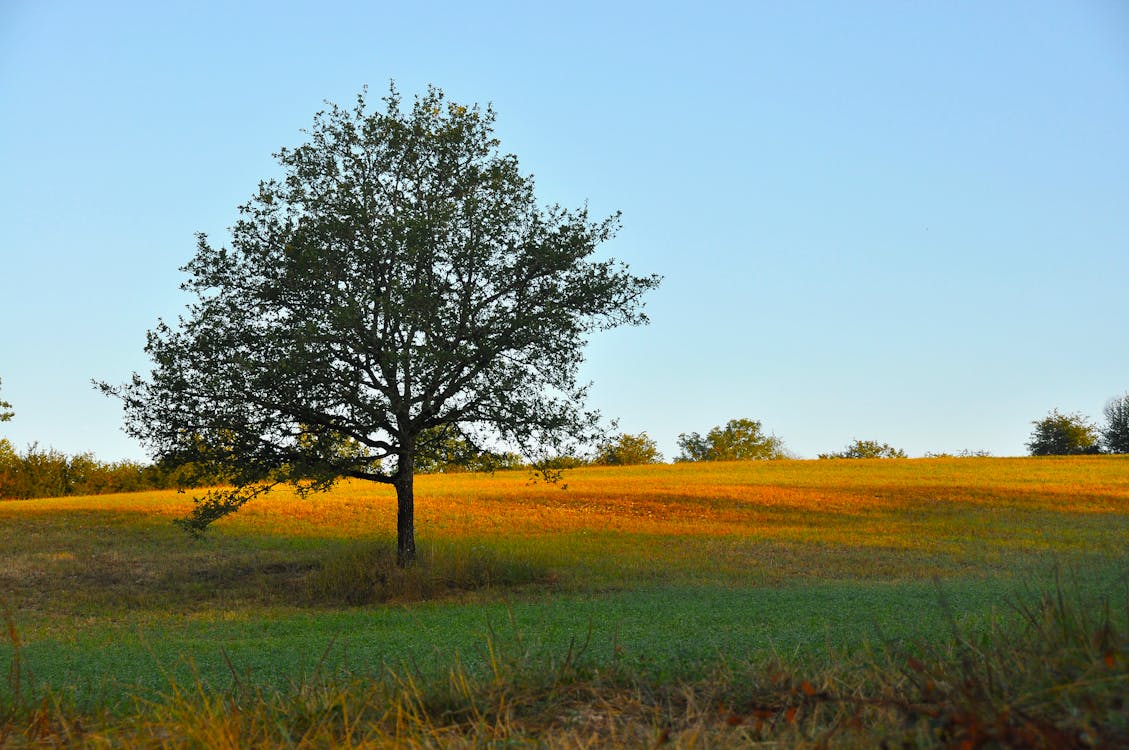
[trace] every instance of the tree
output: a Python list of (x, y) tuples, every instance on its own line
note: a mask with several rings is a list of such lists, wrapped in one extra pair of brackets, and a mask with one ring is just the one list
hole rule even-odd
[[(0, 438), (0, 497), (6, 497), (6, 489), (10, 482), (10, 476), (13, 472), (18, 460), (18, 457), (12, 444), (5, 438)], [(12, 404), (0, 399), (0, 422), (6, 422), (11, 420), (15, 413), (11, 411)]]
[(161, 321), (149, 335), (146, 350), (154, 363), (151, 373), (120, 386), (99, 385), (123, 400), (127, 431), (158, 457), (229, 472), (235, 488), (201, 497), (182, 525), (195, 533), (281, 482), (305, 492), (326, 490), (342, 476), (391, 484), (397, 495), (397, 560), (403, 566), (415, 561), (413, 476), (434, 435), (463, 438), (474, 448), (498, 440), (535, 457), (560, 452), (564, 444), (596, 438), (598, 414), (582, 410), (587, 389), (576, 381), (584, 343), (594, 331), (645, 323), (641, 297), (660, 283), (658, 276), (634, 276), (621, 262), (592, 258), (597, 247), (616, 233), (619, 215), (591, 221), (587, 211), (537, 206), (532, 177), (520, 173), (516, 156), (500, 153), (493, 108), (452, 104), (433, 86), (406, 110), (393, 85), (384, 112), (368, 112), (363, 90), (350, 110), (334, 105), (316, 115), (307, 143), (275, 154), (285, 176), (261, 182), (257, 192), (239, 211), (229, 247), (216, 248), (201, 233), (182, 288), (196, 296), (177, 327)]
[(748, 419), (734, 419), (727, 422), (724, 428), (717, 426), (710, 430), (704, 438), (697, 432), (679, 434), (678, 443), (682, 453), (675, 461), (721, 461), (781, 459), (789, 457), (780, 438), (763, 434), (761, 422)]
[(1056, 409), (1050, 412), (1047, 417), (1031, 422), (1035, 426), (1030, 441), (1026, 444), (1032, 456), (1093, 454), (1100, 453), (1099, 434), (1097, 428), (1086, 418), (1078, 413), (1062, 414)]
[(1101, 431), (1103, 442), (1107, 451), (1111, 453), (1120, 454), (1129, 453), (1129, 392), (1120, 397), (1112, 399), (1107, 403), (1104, 409), (1104, 415), (1106, 419), (1106, 425)]
[(623, 433), (611, 440), (606, 441), (599, 446), (594, 463), (600, 465), (631, 465), (660, 463), (664, 460), (654, 440), (644, 432), (636, 435)]
[(903, 450), (894, 448), (887, 444), (869, 440), (856, 439), (853, 443), (849, 444), (842, 452), (819, 454), (819, 459), (858, 459), (881, 458), (906, 458), (907, 454)]
[(10, 421), (14, 416), (14, 412), (11, 411), (12, 405), (6, 401), (0, 400), (0, 422)]
[[(13, 445), (8, 439), (0, 437), (0, 499), (12, 496), (10, 489), (19, 463), (19, 457)], [(11, 420), (14, 414), (10, 409), (12, 408), (10, 403), (0, 400), (0, 422), (6, 422)]]

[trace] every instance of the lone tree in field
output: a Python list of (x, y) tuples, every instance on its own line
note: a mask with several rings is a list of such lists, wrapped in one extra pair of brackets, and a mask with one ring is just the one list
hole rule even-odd
[(843, 451), (817, 455), (819, 459), (837, 459), (906, 458), (907, 455), (904, 450), (894, 448), (888, 444), (870, 440), (856, 439), (853, 443), (849, 444)]
[(1101, 431), (1103, 442), (1108, 452), (1118, 454), (1129, 454), (1129, 392), (1122, 396), (1109, 401), (1104, 408), (1104, 415), (1106, 419), (1106, 424)]
[(1050, 412), (1046, 418), (1032, 422), (1035, 427), (1027, 446), (1032, 456), (1095, 454), (1101, 452), (1098, 429), (1080, 414), (1062, 414), (1056, 409)]
[(659, 284), (657, 276), (634, 276), (620, 262), (592, 258), (597, 246), (614, 235), (620, 217), (591, 220), (586, 211), (537, 206), (532, 177), (520, 173), (516, 156), (499, 153), (492, 108), (451, 104), (433, 87), (406, 109), (393, 86), (383, 112), (367, 112), (364, 91), (351, 110), (334, 105), (316, 115), (307, 143), (275, 154), (285, 176), (261, 182), (256, 194), (240, 209), (229, 247), (214, 247), (202, 233), (182, 287), (196, 298), (176, 327), (160, 322), (147, 338), (153, 371), (120, 387), (100, 386), (123, 400), (128, 431), (158, 457), (228, 476), (235, 489), (208, 493), (181, 524), (196, 533), (273, 486), (286, 482), (302, 493), (329, 489), (338, 478), (348, 477), (395, 485), (398, 506), (397, 545), (399, 565), (415, 561), (413, 477), (418, 459), (456, 435), (476, 450), (507, 443), (533, 456), (559, 452), (570, 441), (594, 439), (597, 415), (582, 410), (586, 390), (576, 379), (588, 333), (617, 326), (643, 324), (642, 295)]
[(679, 462), (694, 461), (722, 461), (788, 459), (782, 440), (774, 435), (764, 435), (760, 421), (748, 419), (732, 419), (723, 427), (717, 426), (710, 430), (705, 437), (696, 432), (680, 434), (677, 442), (682, 452), (675, 460)]

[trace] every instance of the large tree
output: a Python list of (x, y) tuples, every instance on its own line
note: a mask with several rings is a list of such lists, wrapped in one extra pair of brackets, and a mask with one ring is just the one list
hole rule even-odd
[(141, 440), (158, 459), (180, 461), (229, 478), (234, 488), (199, 498), (184, 527), (197, 532), (271, 487), (286, 482), (304, 492), (328, 489), (339, 478), (348, 477), (395, 485), (398, 507), (398, 562), (406, 566), (415, 560), (413, 477), (418, 459), (456, 436), (476, 450), (506, 445), (555, 455), (567, 441), (594, 436), (597, 415), (584, 411), (586, 388), (577, 382), (583, 347), (590, 332), (645, 321), (641, 297), (660, 282), (657, 276), (633, 276), (621, 262), (593, 257), (598, 246), (615, 234), (619, 216), (590, 220), (587, 211), (538, 206), (532, 177), (521, 172), (515, 155), (500, 153), (492, 107), (459, 106), (433, 87), (407, 107), (392, 86), (383, 112), (369, 112), (363, 91), (351, 109), (333, 105), (316, 115), (306, 143), (277, 152), (282, 178), (262, 181), (231, 230), (230, 246), (216, 247), (201, 233), (182, 288), (196, 296), (177, 326), (161, 322), (149, 334), (146, 350), (154, 364), (147, 378), (136, 374), (126, 386), (100, 386), (124, 402), (127, 433)]

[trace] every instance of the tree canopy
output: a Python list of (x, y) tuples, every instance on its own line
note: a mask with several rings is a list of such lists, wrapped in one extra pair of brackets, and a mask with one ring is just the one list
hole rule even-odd
[(872, 440), (866, 440), (856, 439), (842, 451), (818, 455), (819, 459), (858, 459), (881, 458), (906, 458), (907, 454), (903, 450), (894, 448), (888, 444)]
[(413, 476), (420, 456), (434, 456), (454, 436), (477, 451), (508, 444), (533, 457), (560, 453), (563, 445), (596, 437), (598, 415), (584, 410), (586, 387), (577, 382), (583, 347), (591, 332), (646, 322), (641, 297), (659, 284), (658, 276), (635, 276), (620, 261), (594, 258), (596, 248), (616, 234), (620, 216), (591, 220), (586, 208), (539, 207), (532, 177), (521, 173), (516, 156), (500, 153), (493, 108), (454, 104), (433, 86), (407, 108), (393, 86), (381, 112), (369, 112), (364, 91), (351, 109), (333, 105), (316, 115), (306, 143), (276, 153), (284, 176), (265, 180), (239, 212), (228, 247), (216, 247), (201, 233), (182, 287), (196, 298), (175, 326), (160, 321), (145, 346), (154, 368), (121, 387), (101, 385), (124, 402), (126, 430), (158, 457), (227, 472), (236, 488), (199, 498), (184, 527), (197, 532), (277, 483), (290, 483), (303, 492), (328, 489), (340, 477), (350, 477), (395, 485), (398, 505), (398, 561), (405, 566), (415, 559)]
[(763, 460), (789, 458), (782, 440), (774, 435), (765, 435), (760, 421), (744, 418), (729, 420), (724, 427), (715, 426), (704, 437), (696, 432), (680, 434), (677, 441), (682, 453), (675, 461), (714, 461)]
[(1045, 418), (1031, 422), (1035, 427), (1027, 444), (1031, 456), (1096, 454), (1100, 452), (1100, 438), (1097, 428), (1085, 417), (1080, 414), (1062, 414), (1055, 408)]
[(1110, 400), (1106, 405), (1103, 412), (1107, 422), (1101, 430), (1102, 439), (1107, 452), (1118, 454), (1129, 454), (1129, 392), (1122, 396)]

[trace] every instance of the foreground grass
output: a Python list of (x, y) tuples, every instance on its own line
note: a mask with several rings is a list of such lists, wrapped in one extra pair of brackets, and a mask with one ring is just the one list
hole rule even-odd
[[(1009, 617), (1013, 603), (1035, 599), (1036, 590), (1005, 581), (959, 581), (940, 589), (934, 584), (880, 584), (826, 585), (780, 589), (652, 588), (588, 596), (565, 594), (470, 606), (447, 603), (314, 612), (231, 613), (225, 617), (193, 618), (165, 617), (93, 628), (65, 639), (39, 639), (22, 646), (28, 689), (50, 684), (55, 696), (85, 710), (126, 708), (136, 695), (152, 699), (173, 681), (222, 692), (244, 682), (269, 690), (283, 690), (313, 673), (366, 676), (407, 668), (427, 682), (444, 679), (456, 655), (466, 672), (477, 677), (490, 670), (489, 642), (521, 647), (531, 659), (550, 661), (565, 653), (577, 640), (589, 643), (588, 655), (630, 669), (638, 678), (656, 683), (700, 678), (721, 662), (758, 663), (777, 658), (794, 664), (819, 662), (831, 655), (917, 640), (939, 642), (951, 637), (954, 626), (965, 632), (981, 632), (991, 620)], [(1099, 601), (1111, 591), (1091, 570), (1085, 586), (1085, 601)]]
[(760, 745), (774, 747), (1021, 747), (1076, 748), (1129, 746), (1129, 633), (1128, 610), (1092, 609), (1088, 597), (1067, 596), (1061, 586), (1034, 600), (1015, 599), (1012, 616), (967, 631), (950, 619), (950, 636), (935, 642), (888, 642), (877, 648), (828, 650), (822, 663), (775, 657), (751, 661), (717, 657), (708, 672), (659, 681), (627, 660), (613, 641), (611, 654), (594, 654), (591, 634), (552, 656), (535, 654), (524, 642), (512, 617), (512, 633), (489, 632), (483, 641), (485, 669), (469, 670), (456, 655), (443, 675), (428, 675), (412, 664), (370, 672), (323, 670), (323, 662), (280, 689), (231, 671), (231, 685), (221, 690), (197, 678), (185, 681), (170, 677), (163, 695), (136, 699), (132, 710), (79, 709), (53, 694), (25, 702), (19, 694), (21, 655), (17, 653), (9, 683), (17, 693), (0, 703), (0, 746), (216, 748), (287, 747), (722, 747)]
[[(959, 736), (965, 721), (914, 714), (895, 704), (898, 691), (948, 684), (934, 671), (1010, 668), (1092, 646), (1052, 691), (1062, 694), (1078, 669), (1105, 669), (1094, 684), (1124, 686), (1124, 606), (1112, 609), (1107, 626), (1099, 602), (1123, 601), (1129, 560), (1129, 459), (1101, 457), (1078, 459), (960, 459), (687, 465), (570, 471), (567, 490), (529, 483), (523, 473), (421, 477), (416, 487), (424, 565), (405, 575), (391, 565), (392, 496), (381, 488), (351, 483), (307, 502), (281, 493), (249, 506), (200, 544), (185, 537), (168, 522), (191, 506), (188, 497), (169, 492), (0, 503), (0, 605), (9, 611), (11, 630), (0, 657), (20, 673), (7, 689), (8, 743), (31, 740), (37, 721), (57, 740), (70, 720), (103, 728), (111, 744), (226, 746), (494, 743), (556, 736), (562, 744), (644, 744), (665, 735), (688, 745), (699, 733), (706, 745), (779, 728), (794, 741), (850, 726), (863, 747), (866, 727), (894, 729), (920, 720)], [(1001, 693), (989, 702), (988, 714), (1024, 701), (1017, 678), (979, 674)], [(192, 734), (184, 722), (207, 715), (202, 732), (237, 731), (227, 742)], [(1041, 592), (1064, 590), (1071, 606), (1042, 603)], [(98, 731), (82, 733), (81, 742), (97, 746)], [(1055, 565), (1071, 573), (1055, 584)], [(1046, 630), (1052, 620), (1077, 623)], [(767, 692), (749, 698), (750, 684)], [(1079, 643), (1063, 645), (1068, 630)]]

